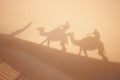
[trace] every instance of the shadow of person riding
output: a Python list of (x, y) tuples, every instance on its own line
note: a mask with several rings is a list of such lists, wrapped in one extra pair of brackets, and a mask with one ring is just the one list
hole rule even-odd
[[(80, 47), (79, 55), (81, 55), (82, 51), (84, 52), (85, 56), (87, 56), (88, 58), (87, 51), (91, 51), (97, 49), (98, 50), (98, 54), (102, 57), (104, 61), (108, 61), (108, 59), (104, 53), (105, 53), (104, 45), (102, 41), (100, 40), (100, 36), (99, 32), (95, 29), (95, 31), (94, 32), (87, 35), (88, 36), (82, 39), (78, 40), (77, 41), (74, 37), (74, 33), (72, 32), (73, 33), (69, 33), (69, 35), (71, 42), (75, 45)], [(93, 34), (95, 36), (89, 36)]]
[(60, 25), (56, 28), (51, 31), (47, 32), (44, 31), (44, 27), (42, 27), (38, 28), (39, 32), (41, 36), (45, 36), (48, 38), (44, 40), (41, 44), (41, 45), (45, 43), (46, 41), (47, 43), (47, 47), (49, 47), (51, 42), (58, 41), (60, 42), (60, 46), (62, 47), (62, 51), (66, 51), (66, 47), (65, 44), (68, 44), (68, 36), (66, 32), (69, 28), (69, 24), (67, 21), (64, 25)]

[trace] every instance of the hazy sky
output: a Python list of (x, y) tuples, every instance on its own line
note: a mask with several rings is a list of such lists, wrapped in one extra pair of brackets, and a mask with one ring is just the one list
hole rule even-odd
[[(70, 24), (70, 29), (68, 32), (72, 31), (75, 33), (75, 37), (76, 39), (80, 39), (86, 36), (87, 33), (93, 32), (96, 27), (101, 34), (101, 39), (103, 42), (104, 43), (107, 54), (106, 54), (111, 61), (115, 61), (120, 62), (120, 0), (0, 0), (0, 33), (9, 34), (19, 29), (24, 27), (27, 24), (32, 21), (33, 23), (27, 30), (16, 36), (17, 37), (27, 40), (32, 41), (37, 43), (41, 43), (45, 38), (45, 37), (40, 36), (37, 29), (38, 27), (43, 26), (45, 27), (45, 31), (49, 31), (55, 28), (59, 25), (64, 24), (67, 20)], [(79, 48), (75, 46), (70, 43), (67, 47), (69, 53), (70, 52), (71, 52), (75, 54), (78, 54)], [(96, 51), (87, 52), (90, 57), (98, 58), (100, 59), (100, 58)], [(56, 43), (51, 43), (51, 47), (55, 48), (60, 49), (59, 43), (55, 42)]]

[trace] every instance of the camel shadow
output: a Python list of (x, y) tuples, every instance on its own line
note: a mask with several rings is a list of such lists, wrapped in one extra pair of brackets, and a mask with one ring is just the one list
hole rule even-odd
[(42, 27), (38, 28), (40, 35), (43, 36), (47, 37), (48, 38), (44, 40), (41, 44), (41, 45), (45, 43), (46, 41), (47, 43), (47, 47), (50, 47), (50, 43), (55, 41), (59, 41), (60, 43), (61, 48), (62, 46), (62, 51), (66, 51), (66, 46), (64, 45), (68, 44), (68, 36), (66, 32), (66, 31), (69, 27), (69, 23), (67, 22), (63, 25), (61, 25), (51, 31), (47, 32), (44, 31), (44, 27)]
[(75, 39), (74, 34), (75, 33), (69, 33), (69, 36), (72, 43), (77, 46), (80, 47), (79, 56), (82, 52), (83, 51), (86, 57), (87, 56), (88, 58), (87, 51), (91, 51), (97, 49), (98, 50), (98, 54), (102, 57), (103, 61), (108, 61), (108, 59), (106, 55), (105, 54), (106, 51), (105, 51), (103, 42), (99, 40), (96, 39), (96, 37), (88, 36), (82, 39), (78, 40)]

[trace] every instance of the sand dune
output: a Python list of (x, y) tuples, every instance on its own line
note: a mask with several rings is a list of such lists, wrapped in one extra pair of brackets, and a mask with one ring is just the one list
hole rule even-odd
[[(120, 63), (110, 62), (105, 62), (101, 60), (98, 60), (81, 56), (72, 54), (71, 53), (63, 52), (59, 50), (54, 49), (45, 47), (38, 44), (23, 40), (19, 39), (9, 35), (0, 34), (0, 54), (1, 64), (4, 63), (10, 66), (20, 74), (16, 76), (16, 80), (20, 80), (18, 78), (24, 77), (28, 79), (29, 80), (120, 80)], [(6, 75), (8, 76), (12, 75), (11, 73), (10, 75)], [(7, 79), (3, 79), (1, 80), (5, 80)], [(9, 79), (7, 80), (11, 80), (13, 79)], [(1, 73), (0, 75), (2, 75)]]

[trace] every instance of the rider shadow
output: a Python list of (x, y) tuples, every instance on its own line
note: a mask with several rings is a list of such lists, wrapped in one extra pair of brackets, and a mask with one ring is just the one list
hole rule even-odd
[(88, 57), (87, 52), (88, 51), (92, 51), (96, 49), (98, 50), (98, 54), (102, 57), (103, 61), (108, 61), (108, 59), (106, 55), (105, 56), (105, 51), (103, 42), (97, 38), (93, 36), (88, 36), (82, 39), (78, 40), (75, 39), (74, 34), (75, 33), (69, 33), (69, 36), (72, 43), (80, 48), (79, 55), (82, 53), (82, 50), (87, 58)]
[(19, 34), (26, 30), (28, 28), (29, 28), (32, 23), (31, 21), (30, 23), (25, 26), (24, 28), (17, 30), (10, 34), (10, 36), (14, 36)]
[(44, 31), (44, 27), (42, 27), (38, 28), (40, 35), (43, 36), (47, 37), (48, 38), (44, 40), (41, 44), (41, 45), (45, 43), (46, 41), (47, 43), (47, 47), (50, 47), (50, 43), (55, 41), (59, 41), (60, 43), (61, 48), (62, 46), (62, 51), (66, 51), (66, 46), (64, 45), (68, 44), (68, 39), (66, 31), (69, 29), (69, 24), (67, 21), (64, 25), (60, 25), (56, 28), (51, 31), (47, 32)]

